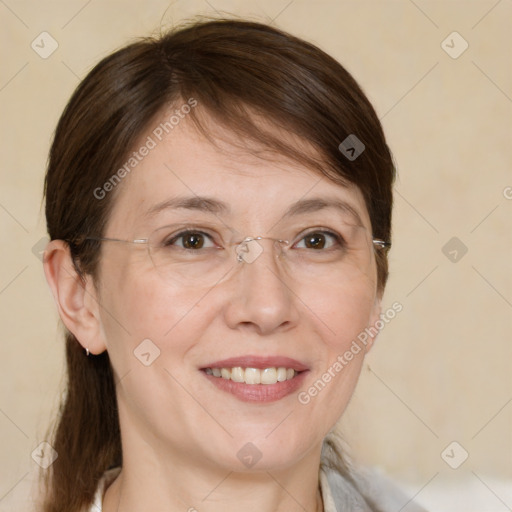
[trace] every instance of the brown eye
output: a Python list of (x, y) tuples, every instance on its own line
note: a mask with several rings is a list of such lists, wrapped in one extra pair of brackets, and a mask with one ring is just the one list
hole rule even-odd
[(198, 231), (185, 231), (178, 234), (167, 241), (163, 244), (167, 247), (176, 247), (191, 250), (196, 250), (210, 247), (213, 245), (208, 246), (206, 245), (211, 237), (205, 233)]
[(317, 249), (321, 249), (325, 247), (326, 240), (324, 235), (319, 233), (320, 234), (316, 234), (308, 235), (304, 238), (306, 247), (309, 248)]
[(316, 250), (329, 249), (340, 243), (339, 242), (339, 238), (336, 234), (328, 232), (318, 231), (316, 232), (311, 232), (306, 235), (302, 237), (297, 246), (297, 248), (304, 249), (311, 249)]
[(191, 233), (181, 237), (183, 240), (183, 246), (188, 249), (199, 249), (203, 247), (204, 243), (204, 238), (202, 234), (198, 233)]

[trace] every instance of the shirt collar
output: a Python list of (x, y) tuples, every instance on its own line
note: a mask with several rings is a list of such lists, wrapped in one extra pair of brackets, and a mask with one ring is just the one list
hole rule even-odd
[(332, 495), (329, 482), (327, 476), (326, 472), (321, 468), (319, 472), (319, 480), (323, 503), (323, 511), (326, 512), (337, 512), (337, 511)]

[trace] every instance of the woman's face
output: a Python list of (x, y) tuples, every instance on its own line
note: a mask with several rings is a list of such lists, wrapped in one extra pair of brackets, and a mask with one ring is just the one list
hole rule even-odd
[[(137, 446), (158, 456), (241, 471), (257, 463), (256, 469), (287, 468), (321, 445), (323, 438), (343, 412), (353, 392), (368, 345), (355, 350), (354, 339), (378, 318), (380, 303), (376, 293), (376, 267), (369, 237), (370, 221), (360, 190), (341, 186), (300, 165), (277, 157), (260, 159), (222, 142), (217, 148), (202, 137), (185, 119), (161, 142), (150, 132), (140, 139), (149, 149), (136, 152), (137, 161), (120, 185), (104, 236), (125, 240), (144, 239), (157, 230), (151, 241), (169, 245), (154, 247), (151, 258), (146, 244), (103, 243), (97, 287), (103, 346), (107, 349), (115, 372), (124, 450)], [(287, 246), (264, 238), (228, 251), (226, 242), (240, 241), (247, 236), (287, 239)], [(334, 237), (323, 232), (346, 233), (360, 245), (344, 249)], [(196, 231), (180, 238), (177, 234), (187, 227)], [(250, 384), (251, 379), (262, 379), (271, 384)], [(336, 201), (342, 206), (325, 206)]]

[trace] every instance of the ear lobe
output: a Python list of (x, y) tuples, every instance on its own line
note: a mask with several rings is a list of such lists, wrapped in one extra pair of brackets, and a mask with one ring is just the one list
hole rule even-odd
[(101, 332), (98, 297), (91, 276), (86, 275), (81, 277), (77, 272), (73, 263), (68, 244), (61, 240), (53, 240), (48, 245), (44, 254), (43, 262), (46, 279), (51, 290), (61, 319), (67, 328), (77, 339), (84, 348), (95, 354), (103, 352), (106, 348)]
[(369, 335), (365, 348), (366, 353), (368, 353), (372, 347), (378, 335), (378, 329), (376, 326), (377, 321), (380, 320), (380, 316), (382, 311), (382, 299), (381, 295), (376, 295), (374, 303), (370, 316), (368, 330), (370, 334)]

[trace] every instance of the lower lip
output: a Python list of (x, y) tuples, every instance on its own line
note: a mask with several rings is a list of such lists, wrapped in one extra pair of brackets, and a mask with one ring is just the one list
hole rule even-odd
[(229, 379), (225, 379), (221, 377), (215, 377), (202, 372), (207, 379), (220, 389), (235, 396), (239, 400), (247, 402), (252, 402), (265, 403), (277, 401), (297, 391), (301, 386), (308, 371), (303, 371), (299, 373), (292, 379), (274, 384), (248, 384), (236, 382)]

